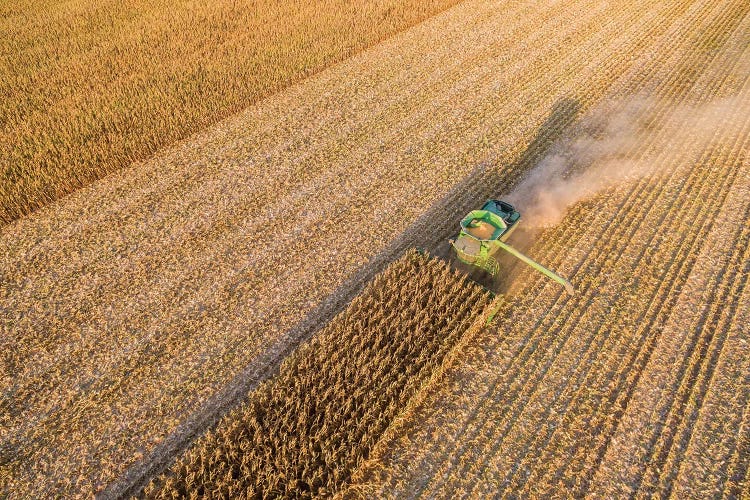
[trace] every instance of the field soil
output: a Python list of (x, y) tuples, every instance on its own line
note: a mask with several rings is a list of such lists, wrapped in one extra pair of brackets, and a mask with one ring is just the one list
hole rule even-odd
[[(527, 230), (511, 237), (525, 252), (571, 279), (578, 292), (573, 296), (526, 268), (510, 266), (501, 288), (510, 296), (490, 328), (478, 330), (383, 435), (345, 493), (368, 496), (483, 496), (500, 491), (528, 495), (561, 493), (710, 495), (747, 493), (750, 404), (747, 283), (750, 203), (750, 5), (743, 1), (707, 2), (676, 0), (653, 3), (588, 0), (546, 2), (469, 0), (267, 99), (143, 163), (136, 164), (0, 229), (1, 314), (0, 487), (12, 497), (89, 496), (134, 474), (154, 474), (148, 463), (164, 463), (247, 393), (244, 389), (272, 373), (282, 357), (344, 307), (369, 279), (413, 245), (442, 253), (464, 214), (491, 196), (517, 195)], [(521, 179), (531, 171), (562, 189), (573, 178), (592, 187), (558, 204), (530, 202)], [(565, 176), (546, 175), (562, 164)]]

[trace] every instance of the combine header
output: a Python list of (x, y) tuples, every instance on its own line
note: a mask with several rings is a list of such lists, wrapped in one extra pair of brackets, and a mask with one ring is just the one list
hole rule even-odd
[(495, 257), (500, 249), (504, 250), (527, 264), (549, 278), (564, 286), (569, 293), (574, 293), (573, 287), (569, 281), (543, 266), (525, 255), (505, 242), (519, 223), (521, 216), (511, 204), (498, 200), (488, 200), (480, 210), (473, 210), (464, 217), (460, 224), (461, 229), (455, 240), (450, 240), (451, 245), (455, 251), (457, 259), (464, 264), (484, 271), (493, 277), (499, 272), (499, 265)]

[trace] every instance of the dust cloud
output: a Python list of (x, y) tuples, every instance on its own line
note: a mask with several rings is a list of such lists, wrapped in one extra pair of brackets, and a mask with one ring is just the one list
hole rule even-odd
[[(610, 188), (669, 170), (675, 166), (675, 159), (682, 154), (682, 162), (689, 152), (679, 149), (688, 142), (693, 149), (705, 147), (716, 135), (717, 131), (733, 125), (728, 118), (737, 112), (738, 105), (748, 107), (748, 101), (733, 97), (695, 106), (665, 103), (668, 111), (664, 112), (665, 102), (646, 96), (635, 96), (627, 100), (606, 102), (582, 118), (565, 137), (552, 146), (550, 151), (529, 173), (514, 190), (502, 197), (516, 206), (523, 215), (524, 225), (528, 227), (547, 227), (555, 225), (561, 221), (567, 209), (576, 203), (592, 197)], [(654, 119), (659, 109), (659, 119)]]

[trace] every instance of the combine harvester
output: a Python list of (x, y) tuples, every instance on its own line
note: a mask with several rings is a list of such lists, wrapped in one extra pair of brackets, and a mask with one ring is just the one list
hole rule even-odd
[(495, 257), (500, 249), (504, 250), (554, 281), (563, 285), (570, 294), (574, 293), (574, 289), (569, 281), (543, 266), (505, 242), (518, 225), (521, 215), (511, 204), (498, 200), (488, 200), (481, 209), (469, 212), (460, 222), (460, 231), (455, 240), (448, 240), (455, 251), (455, 257), (460, 263), (468, 267), (469, 271), (478, 270), (487, 273), (492, 279), (498, 274), (499, 264)]

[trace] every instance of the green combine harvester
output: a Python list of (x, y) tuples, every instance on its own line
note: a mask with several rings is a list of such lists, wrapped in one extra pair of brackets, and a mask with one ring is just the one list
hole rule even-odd
[(495, 257), (500, 249), (509, 253), (556, 282), (564, 286), (569, 293), (574, 293), (573, 287), (569, 281), (523, 254), (505, 242), (519, 223), (521, 216), (511, 204), (498, 200), (488, 200), (481, 209), (469, 212), (460, 222), (460, 231), (455, 240), (450, 240), (451, 245), (455, 251), (457, 260), (468, 266), (479, 269), (494, 277), (499, 272), (499, 264)]

